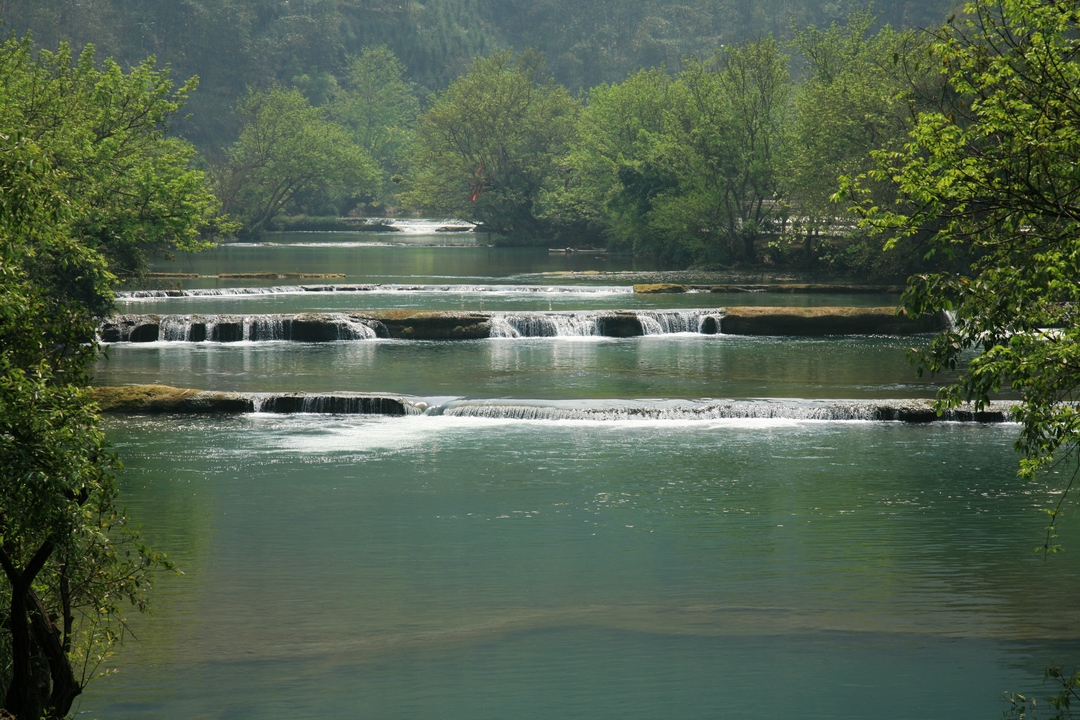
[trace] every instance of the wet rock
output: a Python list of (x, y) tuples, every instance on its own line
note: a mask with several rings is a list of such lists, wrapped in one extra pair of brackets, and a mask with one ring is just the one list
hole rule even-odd
[(597, 321), (599, 334), (606, 337), (621, 338), (642, 336), (644, 332), (641, 321), (635, 314), (629, 313), (613, 313), (615, 314), (600, 316)]
[(160, 318), (155, 315), (120, 315), (109, 319), (99, 328), (99, 336), (103, 342), (109, 343), (118, 342), (152, 342), (158, 339), (160, 328)]
[(226, 343), (229, 342), (239, 342), (244, 340), (244, 328), (242, 319), (219, 319), (210, 329), (210, 333), (206, 339), (213, 341)]
[(258, 407), (261, 412), (285, 414), (298, 413), (384, 415), (399, 416), (409, 414), (410, 406), (399, 397), (349, 394), (324, 394), (288, 393), (261, 398), (258, 403)]
[(392, 310), (372, 313), (358, 313), (356, 317), (362, 318), (376, 328), (377, 335), (382, 327), (389, 338), (431, 340), (462, 339), (481, 339), (490, 337), (490, 316), (485, 313), (463, 312), (442, 312)]

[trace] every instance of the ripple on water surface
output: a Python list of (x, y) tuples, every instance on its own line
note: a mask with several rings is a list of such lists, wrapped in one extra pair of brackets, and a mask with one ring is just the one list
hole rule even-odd
[(224, 418), (110, 420), (110, 435), (125, 459), (123, 493), (155, 544), (175, 556), (187, 574), (161, 582), (158, 615), (135, 623), (142, 643), (122, 651), (119, 676), (96, 684), (82, 706), (91, 717), (356, 717), (703, 717), (762, 717), (762, 707), (792, 717), (965, 718), (997, 714), (999, 691), (1037, 684), (1040, 665), (1074, 647), (1053, 640), (1080, 628), (1069, 601), (1080, 587), (1077, 563), (1067, 558), (1044, 563), (1028, 550), (1041, 539), (1039, 512), (1055, 496), (1016, 480), (1011, 426), (906, 426), (894, 423), (758, 422), (553, 422), (422, 416), (397, 418), (255, 416)]

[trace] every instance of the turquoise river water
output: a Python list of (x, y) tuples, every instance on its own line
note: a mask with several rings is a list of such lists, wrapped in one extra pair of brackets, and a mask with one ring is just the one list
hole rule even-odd
[[(125, 464), (120, 476), (124, 502), (150, 542), (174, 559), (184, 574), (159, 578), (153, 615), (132, 619), (134, 636), (107, 664), (112, 673), (91, 683), (77, 710), (85, 718), (815, 718), (956, 719), (1001, 717), (1003, 691), (1040, 691), (1043, 667), (1080, 658), (1080, 534), (1067, 517), (1059, 540), (1068, 550), (1046, 560), (1031, 550), (1043, 541), (1042, 512), (1057, 500), (1056, 488), (1017, 480), (1013, 425), (809, 420), (793, 412), (721, 419), (684, 413), (637, 415), (634, 407), (685, 407), (730, 398), (754, 407), (822, 400), (933, 397), (934, 384), (916, 377), (904, 357), (911, 337), (742, 338), (675, 332), (621, 340), (574, 335), (445, 342), (360, 339), (340, 342), (116, 343), (95, 371), (98, 384), (155, 382), (217, 390), (403, 393), (440, 411), (397, 417), (329, 415), (141, 416), (109, 418), (107, 432)], [(341, 282), (416, 286), (411, 290), (312, 292), (281, 290), (282, 283), (230, 283), (260, 292), (122, 300), (124, 313), (248, 313), (399, 307), (536, 311), (721, 309), (728, 304), (885, 304), (896, 296), (684, 296), (635, 297), (618, 278), (634, 268), (618, 258), (486, 247), (472, 238), (415, 233), (393, 242), (315, 233), (274, 236), (258, 246), (231, 246), (161, 267), (201, 272), (346, 272)], [(590, 419), (549, 419), (535, 408), (608, 408)], [(230, 286), (205, 280), (203, 290)]]

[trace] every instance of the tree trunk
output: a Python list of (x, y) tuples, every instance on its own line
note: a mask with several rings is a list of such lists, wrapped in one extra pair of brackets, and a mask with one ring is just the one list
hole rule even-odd
[(0, 561), (11, 587), (10, 614), (9, 618), (12, 650), (12, 678), (4, 699), (4, 710), (21, 720), (38, 720), (45, 713), (49, 694), (49, 679), (36, 669), (34, 639), (31, 623), (32, 605), (32, 583), (45, 564), (56, 544), (50, 540), (43, 543), (21, 572), (15, 566), (6, 550), (0, 548)]
[(48, 662), (51, 679), (51, 692), (47, 703), (48, 717), (60, 720), (68, 715), (75, 698), (81, 693), (82, 688), (76, 679), (68, 657), (63, 646), (60, 631), (49, 618), (47, 610), (35, 592), (31, 589), (28, 593), (29, 602), (29, 613), (34, 639)]
[(752, 262), (756, 259), (756, 233), (752, 232), (747, 232), (744, 227), (743, 244), (743, 253), (746, 260)]

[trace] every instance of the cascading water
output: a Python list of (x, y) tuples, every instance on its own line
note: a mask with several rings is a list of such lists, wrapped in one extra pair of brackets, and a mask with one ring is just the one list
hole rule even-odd
[(366, 324), (352, 318), (346, 315), (338, 316), (337, 324), (338, 334), (338, 340), (368, 340), (377, 338), (377, 334), (374, 328)]
[(601, 335), (598, 319), (601, 317), (594, 313), (577, 314), (573, 313), (497, 313), (491, 316), (491, 338), (542, 337), (580, 337)]
[(190, 342), (192, 339), (192, 321), (191, 316), (169, 316), (162, 318), (159, 327), (159, 339), (164, 341), (177, 342)]
[[(319, 342), (374, 339), (380, 335), (407, 339), (413, 337), (409, 317), (380, 318), (380, 312), (372, 315), (344, 313), (261, 314), (253, 315), (123, 315), (112, 318), (101, 326), (100, 335), (103, 342), (201, 342), (274, 341)], [(465, 317), (452, 314), (416, 319), (418, 323), (434, 320), (424, 339), (456, 340), (463, 337), (464, 325), (477, 328), (468, 338), (543, 338), (602, 337), (617, 338), (684, 333), (715, 334), (719, 332), (721, 313), (715, 310), (680, 310), (676, 311), (643, 311), (472, 313)], [(400, 336), (386, 331), (386, 323), (398, 323)]]
[(243, 339), (247, 341), (270, 341), (286, 339), (285, 323), (280, 315), (260, 315), (258, 316), (246, 316), (243, 320)]
[(661, 335), (679, 333), (694, 333), (717, 334), (722, 313), (715, 310), (689, 310), (687, 311), (639, 311), (635, 313), (641, 324), (644, 335)]
[(103, 342), (194, 342), (281, 341), (314, 342), (367, 340), (377, 338), (377, 332), (372, 326), (357, 318), (343, 313), (312, 313), (297, 315), (272, 314), (243, 316), (235, 315), (127, 315), (114, 318), (103, 326), (100, 334)]
[(679, 333), (697, 333), (716, 334), (719, 330), (720, 312), (716, 310), (682, 310), (678, 311), (647, 311), (560, 313), (494, 313), (491, 317), (491, 338), (549, 337), (582, 337), (593, 336), (626, 337), (640, 335), (661, 335)]
[(391, 396), (377, 396), (346, 393), (320, 394), (289, 393), (287, 394), (261, 395), (253, 397), (253, 411), (259, 413), (293, 414), (297, 413), (316, 414), (367, 415), (380, 415), (399, 416), (418, 415), (423, 413), (417, 405), (407, 399)]
[(536, 401), (501, 401), (461, 400), (430, 408), (426, 413), (454, 417), (536, 421), (579, 420), (617, 422), (641, 420), (653, 421), (763, 420), (873, 421), (930, 422), (937, 420), (963, 422), (1006, 422), (1009, 418), (1008, 403), (995, 403), (978, 413), (968, 409), (959, 409), (937, 416), (930, 401), (835, 401), (823, 402), (792, 400), (756, 400), (656, 402), (640, 401), (600, 404), (577, 403), (573, 404)]

